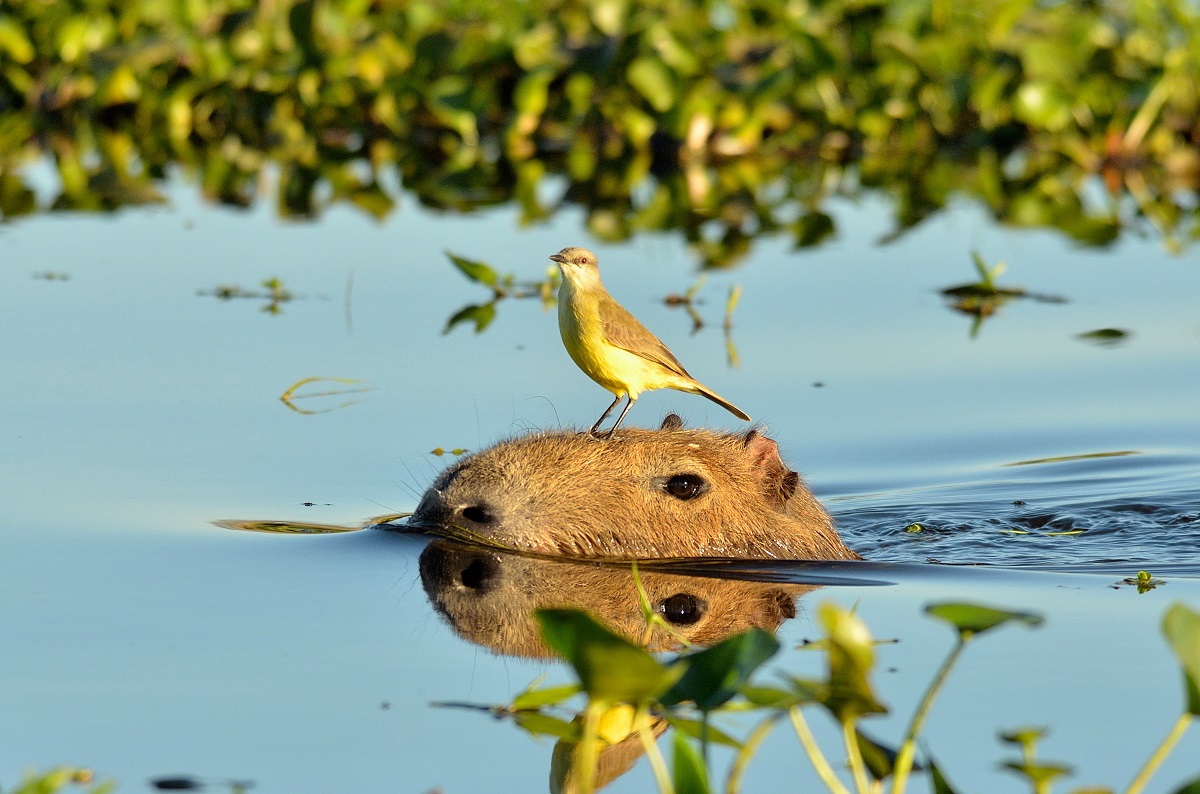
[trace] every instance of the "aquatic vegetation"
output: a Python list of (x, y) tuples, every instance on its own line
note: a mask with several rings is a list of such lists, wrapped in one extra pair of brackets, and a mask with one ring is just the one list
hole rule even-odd
[[(1156, 234), (1177, 251), (1200, 238), (1200, 126), (1200, 12), (1186, 0), (1118, 0), (1089, 4), (832, 0), (814, 5), (746, 0), (628, 3), (611, 0), (538, 0), (526, 3), (377, 3), (224, 0), (61, 3), (10, 0), (0, 21), (0, 218), (46, 211), (106, 211), (162, 201), (165, 176), (181, 172), (210, 200), (244, 208), (267, 195), (286, 218), (313, 218), (337, 202), (384, 219), (407, 192), (429, 207), (462, 212), (514, 201), (530, 224), (573, 204), (584, 207), (592, 234), (609, 241), (660, 230), (681, 233), (708, 267), (727, 267), (746, 255), (755, 237), (785, 235), (800, 249), (839, 234), (828, 199), (878, 190), (892, 198), (898, 235), (961, 196), (978, 202), (1006, 224), (1057, 229), (1086, 245), (1106, 245), (1130, 227)], [(54, 196), (39, 194), (28, 171), (49, 159), (59, 174)]]
[(942, 289), (941, 293), (947, 300), (947, 305), (958, 312), (972, 316), (973, 320), (970, 336), (975, 339), (982, 326), (983, 321), (994, 314), (1004, 305), (1013, 299), (1030, 299), (1046, 303), (1066, 303), (1065, 299), (1058, 296), (1029, 292), (1023, 287), (1002, 287), (995, 281), (1007, 270), (1007, 263), (1001, 262), (989, 266), (978, 251), (971, 251), (972, 263), (980, 277), (978, 282), (956, 285)]
[(295, 300), (297, 296), (285, 287), (282, 281), (276, 277), (272, 277), (259, 282), (263, 290), (246, 289), (238, 285), (219, 285), (211, 290), (200, 290), (197, 294), (201, 296), (210, 296), (222, 301), (226, 301), (234, 299), (250, 299), (266, 301), (261, 311), (268, 314), (275, 315), (282, 314), (282, 304)]
[(311, 376), (302, 379), (294, 383), (279, 397), (280, 401), (290, 409), (301, 414), (310, 415), (329, 412), (361, 402), (360, 400), (348, 400), (335, 405), (317, 410), (302, 408), (296, 405), (296, 401), (330, 397), (367, 392), (374, 390), (370, 387), (364, 387), (328, 390), (328, 391), (296, 393), (302, 388), (311, 384), (321, 382), (329, 382), (350, 385), (363, 383), (362, 379), (354, 379), (337, 377)]
[(79, 791), (83, 794), (107, 794), (116, 788), (116, 783), (112, 781), (95, 782), (93, 771), (87, 768), (63, 765), (40, 773), (28, 773), (16, 788), (9, 790), (8, 794), (60, 794), (60, 792)]
[(449, 318), (442, 334), (447, 334), (457, 325), (468, 322), (473, 323), (477, 334), (484, 332), (495, 318), (497, 303), (506, 298), (526, 299), (538, 298), (544, 310), (554, 306), (560, 278), (557, 266), (549, 266), (546, 271), (546, 278), (535, 282), (517, 280), (514, 273), (501, 274), (485, 262), (470, 259), (445, 251), (446, 255), (458, 270), (471, 281), (489, 288), (493, 294), (492, 299), (485, 304), (468, 304)]
[[(648, 757), (660, 792), (708, 792), (718, 790), (709, 776), (709, 744), (720, 744), (737, 750), (723, 790), (740, 792), (745, 770), (768, 734), (783, 720), (790, 722), (809, 761), (829, 791), (839, 793), (878, 791), (905, 792), (912, 772), (929, 773), (935, 791), (951, 794), (955, 790), (927, 750), (922, 765), (915, 758), (925, 720), (960, 656), (974, 638), (1010, 623), (1034, 628), (1043, 622), (1039, 615), (966, 603), (938, 603), (925, 608), (928, 615), (947, 624), (957, 635), (956, 643), (934, 675), (897, 747), (890, 747), (862, 734), (861, 721), (888, 711), (871, 684), (876, 641), (860, 618), (839, 606), (825, 602), (816, 612), (825, 635), (804, 647), (824, 652), (827, 662), (825, 678), (805, 679), (783, 673), (784, 686), (762, 686), (749, 679), (780, 650), (777, 640), (758, 628), (739, 634), (703, 650), (686, 652), (664, 662), (577, 610), (557, 609), (538, 612), (544, 639), (575, 671), (579, 684), (540, 688), (537, 681), (509, 705), (482, 707), (459, 703), (438, 704), (484, 710), (495, 716), (511, 719), (530, 734), (556, 737), (551, 789), (589, 792), (627, 770), (642, 752)], [(1183, 671), (1185, 694), (1183, 713), (1125, 791), (1139, 793), (1200, 710), (1200, 613), (1176, 602), (1164, 613), (1163, 632)], [(1045, 728), (1025, 728), (999, 733), (1000, 741), (1020, 747), (1021, 759), (1002, 765), (1025, 778), (1035, 793), (1048, 792), (1054, 779), (1070, 774), (1070, 766), (1037, 760), (1036, 745)], [(839, 726), (852, 785), (847, 787), (807, 723), (806, 709), (827, 713)], [(731, 736), (712, 722), (725, 713), (762, 715), (743, 741)], [(671, 770), (656, 743), (660, 734), (673, 728)], [(572, 718), (566, 702), (582, 693), (587, 705)]]

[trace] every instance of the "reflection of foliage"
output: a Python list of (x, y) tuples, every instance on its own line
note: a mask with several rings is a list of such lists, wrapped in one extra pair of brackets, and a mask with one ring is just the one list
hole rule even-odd
[(468, 259), (446, 251), (446, 255), (460, 272), (471, 281), (492, 289), (493, 298), (485, 304), (468, 304), (449, 318), (443, 332), (447, 334), (457, 325), (468, 322), (473, 323), (476, 333), (481, 333), (494, 321), (497, 303), (505, 298), (539, 298), (544, 310), (554, 305), (559, 276), (557, 267), (547, 267), (547, 278), (537, 282), (517, 282), (514, 273), (501, 274), (484, 262)]
[[(928, 751), (924, 765), (914, 760), (924, 723), (956, 662), (974, 638), (1009, 623), (1033, 627), (1043, 622), (1041, 616), (965, 603), (941, 603), (928, 606), (925, 612), (953, 628), (958, 637), (917, 706), (898, 747), (887, 747), (862, 734), (861, 720), (887, 713), (870, 680), (875, 664), (875, 642), (861, 618), (828, 602), (817, 611), (826, 636), (806, 646), (826, 653), (826, 676), (812, 679), (783, 675), (783, 686), (753, 685), (749, 678), (780, 649), (777, 640), (756, 628), (703, 650), (685, 653), (665, 663), (577, 610), (544, 610), (537, 613), (545, 640), (575, 672), (579, 686), (531, 687), (517, 696), (511, 705), (477, 706), (461, 703), (434, 704), (477, 709), (511, 721), (532, 735), (558, 738), (551, 773), (553, 790), (591, 792), (630, 768), (627, 745), (639, 742), (654, 771), (658, 790), (706, 794), (719, 788), (710, 782), (708, 744), (723, 744), (737, 751), (724, 791), (740, 791), (745, 769), (770, 731), (789, 720), (812, 766), (829, 792), (850, 792), (808, 725), (806, 713), (822, 711), (839, 725), (854, 792), (906, 792), (911, 772), (929, 772), (935, 792), (954, 792)], [(1182, 669), (1186, 700), (1181, 715), (1126, 791), (1139, 793), (1200, 711), (1200, 614), (1177, 602), (1164, 615), (1162, 630)], [(1037, 761), (1035, 745), (1045, 730), (1030, 728), (1000, 734), (1001, 741), (1020, 746), (1023, 759), (1003, 765), (1026, 778), (1035, 793), (1048, 792), (1051, 779), (1071, 772), (1069, 767)], [(714, 717), (755, 713), (762, 718), (743, 742), (712, 724)], [(668, 725), (674, 729), (672, 775), (656, 743), (658, 733)], [(586, 698), (586, 707), (572, 718), (565, 703), (581, 692)], [(621, 754), (621, 765), (609, 756)]]
[(1075, 338), (1103, 347), (1115, 347), (1127, 341), (1132, 333), (1126, 330), (1115, 328), (1101, 328), (1077, 334)]
[(344, 401), (339, 404), (319, 409), (304, 409), (296, 405), (296, 400), (307, 400), (315, 398), (338, 397), (343, 395), (361, 393), (373, 390), (368, 387), (353, 388), (297, 394), (298, 390), (305, 386), (320, 382), (330, 382), (351, 385), (361, 383), (361, 380), (336, 377), (313, 376), (301, 379), (290, 386), (278, 399), (291, 410), (300, 414), (309, 415), (331, 412), (360, 402), (359, 400), (352, 400)]
[(261, 311), (273, 315), (282, 314), (282, 304), (294, 300), (297, 296), (285, 288), (282, 281), (278, 278), (272, 277), (261, 282), (261, 286), (265, 288), (265, 291), (249, 290), (236, 285), (220, 285), (210, 291), (199, 291), (198, 295), (215, 297), (222, 301), (226, 301), (234, 299), (253, 299), (267, 301)]
[(970, 335), (973, 339), (977, 336), (984, 320), (996, 313), (999, 308), (1013, 299), (1026, 298), (1049, 303), (1065, 303), (1065, 299), (1057, 296), (1032, 293), (1021, 287), (1001, 287), (995, 281), (1008, 267), (1003, 261), (989, 267), (978, 251), (972, 251), (972, 261), (980, 278), (978, 282), (943, 288), (940, 293), (947, 299), (950, 308), (974, 317)]
[[(837, 230), (822, 206), (828, 195), (880, 188), (894, 197), (899, 230), (915, 225), (959, 193), (977, 197), (1004, 223), (1057, 228), (1087, 244), (1104, 244), (1141, 216), (1177, 247), (1200, 235), (1195, 193), (1200, 177), (1200, 13), (1188, 0), (1113, 0), (1090, 4), (931, 0), (841, 0), (801, 5), (749, 0), (626, 3), (619, 0), (535, 0), (525, 3), (357, 3), (227, 0), (60, 3), (8, 0), (0, 25), (0, 214), (7, 218), (44, 209), (104, 210), (162, 200), (157, 186), (174, 165), (197, 180), (207, 198), (237, 206), (250, 205), (273, 175), (280, 214), (308, 218), (334, 202), (348, 202), (381, 219), (397, 201), (386, 172), (395, 167), (405, 188), (431, 207), (464, 210), (516, 200), (528, 222), (551, 215), (539, 186), (566, 184), (562, 200), (585, 206), (592, 233), (611, 240), (650, 230), (679, 229), (712, 267), (743, 257), (755, 235), (788, 233), (799, 247), (818, 244)], [(60, 194), (42, 207), (22, 170), (47, 155), (59, 170)], [(1089, 190), (1098, 175), (1110, 192), (1106, 203)]]

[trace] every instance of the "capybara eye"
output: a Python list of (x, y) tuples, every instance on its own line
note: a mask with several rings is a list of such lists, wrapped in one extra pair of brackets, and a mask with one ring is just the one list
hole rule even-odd
[(708, 490), (708, 485), (704, 479), (698, 475), (685, 473), (673, 476), (664, 484), (664, 488), (669, 495), (684, 501), (693, 500)]
[(676, 625), (690, 625), (699, 621), (707, 611), (705, 602), (693, 595), (686, 593), (678, 593), (665, 599), (658, 604), (657, 611), (670, 623)]

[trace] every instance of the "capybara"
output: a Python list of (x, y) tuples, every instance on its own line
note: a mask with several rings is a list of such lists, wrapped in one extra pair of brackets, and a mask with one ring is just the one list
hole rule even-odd
[(681, 649), (680, 637), (695, 645), (706, 646), (753, 627), (774, 632), (783, 621), (797, 616), (796, 597), (815, 589), (810, 585), (725, 579), (641, 570), (639, 578), (651, 607), (673, 630), (676, 636), (657, 628), (649, 632), (629, 566), (599, 565), (506, 553), (439, 539), (423, 549), (419, 565), (422, 584), (430, 602), (460, 637), (500, 654), (536, 658), (552, 656), (541, 639), (534, 613), (538, 609), (569, 608), (584, 610), (630, 640), (656, 651)]
[(682, 427), (681, 419), (671, 413), (658, 430), (628, 428), (604, 440), (574, 431), (547, 431), (518, 436), (460, 460), (438, 475), (409, 521), (409, 528), (500, 546), (523, 552), (582, 558), (627, 559), (702, 557), (802, 559), (861, 559), (843, 544), (830, 518), (798, 476), (781, 459), (776, 442), (754, 429), (737, 434)]

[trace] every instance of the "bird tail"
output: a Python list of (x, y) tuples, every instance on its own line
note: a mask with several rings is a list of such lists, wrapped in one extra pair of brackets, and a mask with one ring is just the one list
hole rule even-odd
[(751, 421), (750, 416), (729, 402), (698, 382), (694, 382), (695, 389), (695, 393), (705, 397), (721, 406), (739, 418), (746, 421)]

